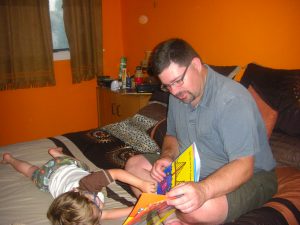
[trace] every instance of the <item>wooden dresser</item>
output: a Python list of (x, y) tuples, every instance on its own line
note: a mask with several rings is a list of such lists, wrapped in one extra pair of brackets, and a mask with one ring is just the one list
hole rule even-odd
[(126, 90), (121, 90), (116, 92), (104, 87), (97, 87), (98, 115), (99, 127), (105, 125), (123, 120), (135, 114), (143, 107), (148, 103), (151, 93), (138, 93), (131, 91), (127, 92)]

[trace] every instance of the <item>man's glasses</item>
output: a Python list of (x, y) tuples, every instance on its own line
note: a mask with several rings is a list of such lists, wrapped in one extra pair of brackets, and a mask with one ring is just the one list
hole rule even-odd
[(172, 88), (173, 87), (181, 87), (184, 83), (184, 79), (186, 75), (186, 73), (188, 69), (191, 64), (191, 61), (187, 66), (182, 75), (180, 78), (174, 81), (169, 84), (162, 84), (161, 87), (162, 90), (166, 90), (170, 91)]

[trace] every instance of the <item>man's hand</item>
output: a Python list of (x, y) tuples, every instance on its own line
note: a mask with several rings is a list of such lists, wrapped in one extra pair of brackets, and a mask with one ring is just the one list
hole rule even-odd
[(154, 164), (150, 173), (150, 174), (156, 181), (161, 182), (164, 178), (167, 175), (164, 173), (164, 169), (173, 162), (171, 158), (160, 158), (162, 159), (158, 159)]
[(167, 197), (168, 201), (166, 202), (170, 205), (172, 205), (179, 210), (184, 213), (190, 213), (199, 208), (207, 201), (206, 196), (204, 190), (202, 190), (200, 185), (199, 183), (191, 182), (186, 182), (188, 183), (183, 183), (174, 187), (167, 193)]

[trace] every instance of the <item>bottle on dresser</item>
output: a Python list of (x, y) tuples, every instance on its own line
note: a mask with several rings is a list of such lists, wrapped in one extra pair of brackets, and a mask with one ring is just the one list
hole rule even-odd
[(121, 78), (122, 82), (122, 89), (125, 89), (126, 87), (127, 72), (127, 68), (123, 68), (122, 71), (122, 80)]
[(124, 67), (125, 68), (127, 68), (127, 58), (123, 56), (122, 56), (120, 60), (119, 72), (118, 76), (118, 80), (121, 81), (122, 81), (122, 76)]
[(143, 83), (143, 75), (142, 68), (141, 66), (137, 66), (136, 69), (134, 78), (135, 84), (135, 85), (139, 85)]

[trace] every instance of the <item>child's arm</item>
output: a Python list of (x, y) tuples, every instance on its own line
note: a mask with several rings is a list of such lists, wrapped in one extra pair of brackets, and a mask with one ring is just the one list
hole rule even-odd
[(154, 181), (147, 181), (139, 178), (130, 173), (125, 170), (119, 169), (109, 169), (108, 171), (114, 180), (118, 180), (122, 182), (126, 183), (139, 189), (143, 192), (151, 193), (155, 193), (156, 191), (156, 182)]
[(132, 211), (133, 207), (127, 207), (125, 208), (120, 208), (105, 210), (102, 211), (102, 214), (101, 219), (105, 220), (112, 219), (116, 219), (121, 218), (126, 216), (127, 217), (130, 213)]

